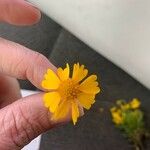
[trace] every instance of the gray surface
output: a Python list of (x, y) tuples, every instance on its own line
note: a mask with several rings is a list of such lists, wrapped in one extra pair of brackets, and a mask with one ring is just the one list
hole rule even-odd
[[(142, 106), (144, 111), (147, 112), (147, 119), (150, 126), (150, 92), (139, 83), (123, 71), (110, 62), (106, 59), (91, 49), (83, 43), (66, 31), (62, 31), (53, 50), (51, 54), (50, 60), (57, 66), (61, 66), (67, 62), (71, 64), (75, 62), (79, 62), (86, 65), (90, 72), (97, 74), (102, 88), (102, 92), (96, 97), (96, 102), (90, 111), (87, 112), (79, 121), (76, 126), (73, 126), (72, 123), (59, 127), (44, 134), (42, 138), (41, 146), (40, 150), (111, 150), (127, 150), (132, 149), (127, 141), (113, 125), (110, 117), (109, 108), (112, 106), (116, 99), (124, 98), (125, 99), (130, 99), (134, 97), (139, 97), (142, 101)], [(99, 110), (100, 107), (104, 108), (104, 112), (102, 114)], [(150, 149), (150, 145), (149, 144), (147, 149)]]
[[(13, 41), (17, 42), (42, 53), (48, 57), (51, 53), (50, 60), (57, 66), (61, 66), (68, 62), (72, 64), (75, 62), (79, 62), (85, 64), (91, 73), (96, 73), (98, 77), (101, 84), (102, 90), (101, 94), (96, 97), (96, 102), (90, 111), (89, 111), (80, 119), (76, 126), (73, 126), (72, 123), (62, 126), (45, 133), (42, 138), (41, 146), (40, 150), (111, 150), (128, 150), (132, 149), (128, 143), (126, 139), (124, 139), (118, 130), (112, 125), (109, 109), (112, 106), (116, 99), (124, 98), (125, 99), (130, 99), (134, 97), (139, 97), (142, 101), (142, 106), (147, 115), (147, 122), (150, 127), (150, 92), (144, 87), (139, 83), (123, 71), (110, 62), (106, 59), (91, 49), (83, 43), (77, 39), (65, 30), (61, 30), (61, 27), (45, 16), (43, 16), (40, 23), (31, 27), (17, 27), (9, 25), (4, 24), (0, 24), (0, 36), (4, 37)], [(36, 89), (27, 82), (21, 82), (21, 87), (28, 89)], [(103, 113), (98, 110), (103, 106), (104, 110)], [(150, 149), (150, 143), (147, 142), (147, 150)]]

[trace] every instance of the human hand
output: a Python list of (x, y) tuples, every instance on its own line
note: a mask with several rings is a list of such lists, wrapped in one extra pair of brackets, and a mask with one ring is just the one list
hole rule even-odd
[[(16, 78), (21, 79), (27, 79), (38, 88), (41, 89), (41, 82), (46, 71), (50, 68), (55, 71), (56, 69), (44, 56), (36, 52), (31, 51), (27, 48), (15, 43), (0, 38), (0, 129), (0, 150), (16, 150), (20, 149), (34, 138), (43, 132), (65, 121), (65, 120), (54, 122), (50, 122), (50, 115), (48, 112), (47, 108), (44, 107), (42, 100), (43, 93), (33, 95), (25, 98), (21, 98), (20, 90), (19, 85)], [(22, 0), (0, 0), (0, 21), (9, 22), (7, 23), (18, 25), (30, 25), (35, 23), (39, 21), (40, 17), (40, 12), (35, 8), (30, 5), (26, 2)]]

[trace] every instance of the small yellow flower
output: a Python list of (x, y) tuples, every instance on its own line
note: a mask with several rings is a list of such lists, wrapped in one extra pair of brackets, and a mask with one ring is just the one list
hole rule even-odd
[(70, 74), (70, 68), (68, 64), (66, 64), (66, 69), (58, 68), (57, 73), (58, 74), (54, 73), (51, 69), (48, 69), (47, 73), (45, 74), (44, 79), (42, 82), (42, 87), (50, 91), (44, 95), (44, 103), (51, 113), (53, 113), (52, 118), (53, 120), (57, 120), (65, 118), (69, 112), (70, 111), (71, 111), (73, 123), (76, 124), (77, 120), (79, 116), (79, 106), (81, 106), (85, 108), (86, 109), (90, 109), (91, 105), (95, 102), (95, 95), (100, 92), (100, 88), (98, 86), (97, 77), (96, 75), (92, 75), (83, 81), (83, 79), (87, 76), (88, 72), (88, 70), (84, 68), (84, 65), (79, 65), (79, 63), (76, 64), (75, 65), (74, 63), (72, 77)]
[(112, 112), (112, 114), (113, 122), (118, 125), (122, 123), (123, 121), (122, 114), (121, 116), (121, 111), (115, 111), (117, 112)]
[(123, 105), (121, 105), (121, 109), (124, 110), (129, 110), (131, 106), (129, 106), (131, 105), (127, 103)]
[(136, 98), (135, 98), (130, 102), (130, 106), (132, 109), (136, 109), (139, 108), (141, 104), (139, 100)]
[(118, 125), (122, 123), (123, 122), (122, 113), (121, 109), (120, 109), (116, 107), (113, 107), (110, 109), (111, 113), (113, 122)]

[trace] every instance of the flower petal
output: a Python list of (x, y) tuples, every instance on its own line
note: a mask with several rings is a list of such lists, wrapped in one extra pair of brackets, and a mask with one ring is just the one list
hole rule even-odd
[(141, 104), (139, 100), (137, 98), (133, 98), (134, 99), (130, 102), (130, 106), (132, 109), (136, 109), (139, 108)]
[(71, 102), (66, 100), (64, 100), (64, 102), (63, 100), (57, 108), (55, 112), (52, 117), (52, 120), (57, 120), (62, 119), (66, 117), (68, 113), (71, 108)]
[(86, 109), (90, 109), (91, 105), (95, 102), (95, 95), (88, 94), (84, 93), (80, 93), (77, 98), (78, 98), (79, 101), (83, 108), (84, 107)]
[(57, 89), (59, 87), (60, 81), (57, 75), (50, 69), (48, 69), (47, 72), (44, 77), (46, 79), (42, 81), (42, 87), (49, 90), (53, 89)]
[(96, 75), (92, 75), (90, 76), (80, 84), (79, 89), (80, 91), (90, 94), (96, 94), (100, 92), (100, 88), (98, 86), (98, 82), (95, 80), (97, 80), (97, 76)]
[(74, 101), (72, 101), (72, 119), (75, 126), (75, 123), (76, 125), (77, 119), (79, 116), (79, 109), (77, 103)]
[(48, 107), (50, 111), (50, 112), (54, 113), (60, 102), (61, 97), (60, 96), (58, 92), (51, 92), (44, 94), (44, 101), (45, 107)]
[(72, 79), (77, 82), (79, 82), (87, 76), (88, 72), (88, 70), (84, 68), (84, 65), (81, 65), (80, 67), (79, 63), (75, 64), (74, 63), (73, 72)]
[(69, 64), (67, 62), (66, 67), (64, 70), (62, 68), (58, 68), (57, 73), (61, 81), (67, 80), (69, 77), (70, 67), (69, 69)]
[(123, 118), (120, 112), (112, 112), (113, 122), (118, 125), (122, 123), (123, 122)]

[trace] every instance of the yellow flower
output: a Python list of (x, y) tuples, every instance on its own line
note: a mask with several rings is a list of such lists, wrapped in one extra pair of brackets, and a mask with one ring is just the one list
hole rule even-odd
[(123, 122), (122, 113), (121, 109), (116, 107), (113, 107), (110, 109), (111, 113), (113, 122), (118, 125), (122, 123)]
[(122, 123), (123, 121), (122, 115), (121, 114), (121, 110), (119, 110), (112, 112), (112, 114), (113, 122), (118, 125)]
[(121, 109), (124, 110), (129, 110), (131, 106), (129, 106), (131, 105), (127, 103), (123, 105), (121, 105)]
[(49, 111), (54, 114), (52, 114), (52, 118), (53, 120), (57, 120), (65, 118), (70, 111), (71, 111), (73, 123), (76, 124), (77, 120), (79, 116), (79, 106), (81, 106), (85, 108), (86, 109), (90, 109), (91, 105), (95, 102), (95, 95), (100, 92), (100, 88), (98, 86), (97, 77), (96, 75), (92, 75), (83, 81), (83, 79), (87, 76), (88, 72), (88, 70), (84, 68), (84, 65), (80, 65), (79, 63), (76, 64), (75, 65), (74, 63), (72, 77), (70, 74), (70, 68), (68, 64), (66, 64), (66, 69), (58, 68), (57, 73), (58, 74), (54, 73), (51, 69), (48, 69), (47, 73), (45, 74), (44, 79), (42, 82), (42, 86), (45, 90), (46, 89), (50, 91), (44, 95), (44, 103), (47, 108), (49, 108)]
[(136, 109), (139, 108), (141, 104), (139, 100), (136, 98), (135, 98), (130, 102), (130, 106), (132, 109)]

